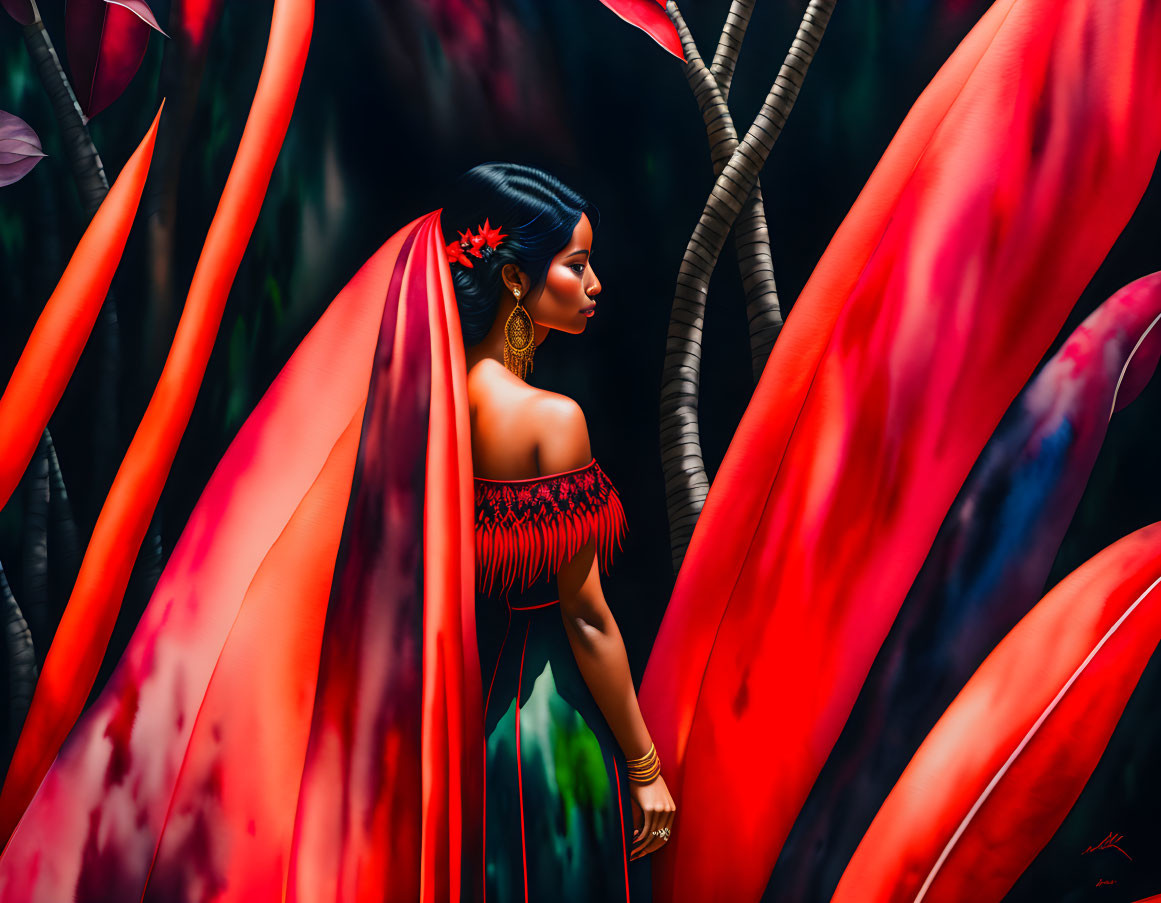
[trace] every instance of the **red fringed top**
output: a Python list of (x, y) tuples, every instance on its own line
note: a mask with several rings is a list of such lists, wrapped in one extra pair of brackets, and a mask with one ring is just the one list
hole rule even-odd
[(495, 590), (504, 595), (515, 585), (523, 592), (542, 575), (556, 573), (592, 536), (596, 537), (598, 567), (607, 572), (615, 545), (620, 550), (622, 536), (627, 530), (625, 514), (617, 492), (594, 458), (587, 466), (574, 470), (522, 480), (475, 479), (477, 584), (481, 592), (490, 594)]

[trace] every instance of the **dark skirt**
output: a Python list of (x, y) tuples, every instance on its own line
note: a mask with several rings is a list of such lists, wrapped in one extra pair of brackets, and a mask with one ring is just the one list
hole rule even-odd
[(477, 596), (477, 620), (485, 702), (484, 730), (487, 749), (485, 849), (486, 890), (488, 903), (519, 901), (647, 901), (651, 898), (649, 856), (630, 862), (633, 824), (624, 757), (579, 670), (562, 621), (559, 603), (514, 600), (510, 609), (504, 601)]

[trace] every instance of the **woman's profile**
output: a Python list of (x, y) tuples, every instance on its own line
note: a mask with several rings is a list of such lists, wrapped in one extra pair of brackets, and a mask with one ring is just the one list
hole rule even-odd
[[(576, 193), (542, 170), (493, 162), (472, 169), (458, 181), (441, 216), (465, 342), (475, 493), (479, 594), (476, 618), (483, 645), (480, 656), (485, 693), (484, 730), (487, 753), (485, 856), (489, 898), (579, 900), (648, 899), (648, 869), (629, 863), (660, 848), (669, 837), (675, 810), (638, 706), (622, 638), (602, 593), (598, 563), (605, 564), (626, 522), (615, 488), (592, 454), (583, 411), (567, 396), (529, 386), (524, 380), (536, 350), (552, 331), (581, 334), (596, 310), (601, 285), (591, 261), (596, 210)], [(482, 638), (499, 633), (498, 649)]]

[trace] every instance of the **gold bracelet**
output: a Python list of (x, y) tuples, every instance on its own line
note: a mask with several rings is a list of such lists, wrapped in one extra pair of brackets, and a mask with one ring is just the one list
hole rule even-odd
[(644, 756), (633, 759), (627, 759), (628, 778), (632, 782), (640, 784), (647, 784), (653, 781), (660, 773), (660, 760), (652, 743), (650, 749)]

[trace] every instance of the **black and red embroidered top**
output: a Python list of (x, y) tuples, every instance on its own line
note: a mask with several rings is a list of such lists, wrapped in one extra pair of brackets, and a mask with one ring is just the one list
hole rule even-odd
[(521, 480), (496, 480), (475, 477), (477, 587), (482, 593), (507, 595), (511, 589), (525, 590), (537, 580), (554, 574), (594, 535), (599, 568), (606, 572), (615, 547), (620, 550), (622, 536), (628, 529), (618, 492), (594, 458), (588, 465), (574, 470)]

